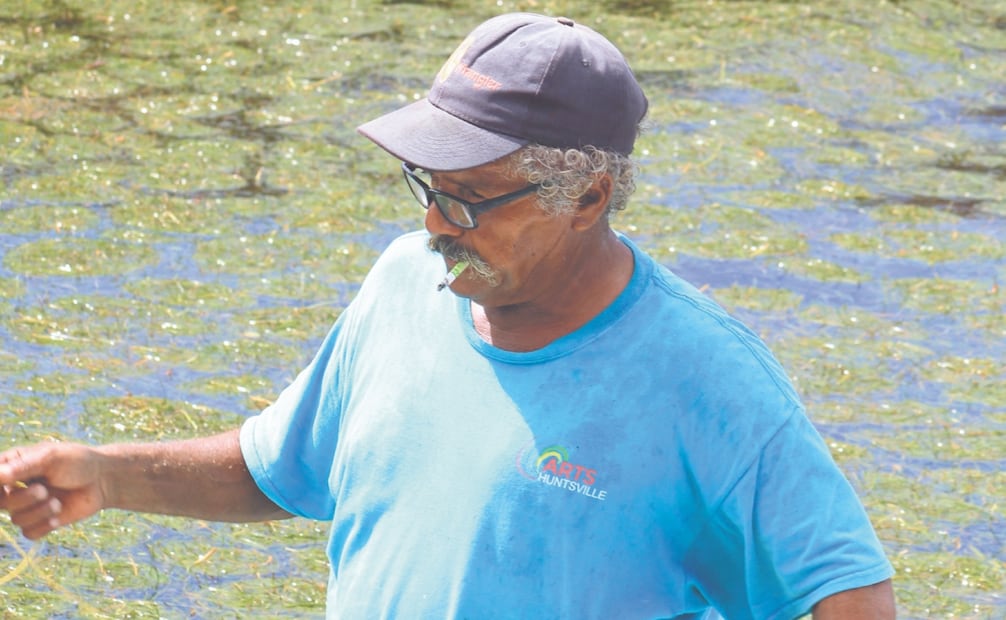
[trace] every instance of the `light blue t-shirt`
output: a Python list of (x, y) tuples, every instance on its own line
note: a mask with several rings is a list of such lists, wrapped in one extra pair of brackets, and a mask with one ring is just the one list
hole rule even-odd
[(268, 410), (243, 425), (240, 444), (252, 475), (268, 497), (292, 514), (331, 522), (328, 615), (333, 618), (639, 619), (700, 617), (712, 607), (728, 619), (797, 617), (830, 593), (881, 582), (892, 572), (860, 503), (807, 418), (785, 374), (758, 338), (702, 295), (624, 240), (634, 253), (634, 274), (623, 293), (588, 325), (536, 351), (516, 354), (490, 346), (474, 332), (468, 301), (435, 287), (445, 274), (442, 259), (425, 248), (426, 233), (410, 233), (386, 250), (310, 365)]

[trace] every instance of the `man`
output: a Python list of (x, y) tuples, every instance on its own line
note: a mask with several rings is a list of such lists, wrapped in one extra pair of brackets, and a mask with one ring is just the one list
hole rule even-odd
[(812, 427), (782, 370), (757, 337), (609, 227), (609, 212), (622, 208), (633, 188), (630, 153), (648, 103), (621, 54), (598, 33), (566, 19), (514, 13), (489, 20), (470, 34), (438, 73), (428, 98), (363, 125), (359, 131), (402, 161), (405, 182), (426, 211), (426, 232), (406, 235), (387, 248), (311, 363), (273, 405), (232, 433), (175, 443), (103, 446), (46, 444), (0, 454), (0, 504), (31, 539), (108, 507), (237, 522), (300, 516), (331, 521), (328, 613), (338, 618), (700, 618), (791, 618), (813, 611), (815, 618), (891, 618), (894, 614), (890, 567), (862, 508)]

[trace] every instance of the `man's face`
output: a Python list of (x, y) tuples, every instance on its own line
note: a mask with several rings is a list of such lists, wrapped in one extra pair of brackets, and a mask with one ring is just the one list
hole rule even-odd
[[(460, 260), (468, 260), (472, 264), (450, 287), (455, 293), (488, 308), (532, 302), (541, 295), (547, 295), (558, 278), (565, 277), (564, 265), (570, 233), (569, 216), (551, 216), (538, 207), (536, 194), (532, 193), (513, 202), (478, 215), (478, 228), (464, 229), (451, 225), (435, 207), (428, 208), (425, 224), (432, 236), (430, 246), (445, 255), (448, 269)], [(508, 176), (506, 158), (496, 162), (461, 171), (432, 173), (432, 187), (474, 203), (509, 193), (528, 185), (525, 180)]]

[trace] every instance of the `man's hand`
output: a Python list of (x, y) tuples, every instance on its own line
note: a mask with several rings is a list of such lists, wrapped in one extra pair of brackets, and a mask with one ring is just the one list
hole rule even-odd
[(893, 620), (896, 616), (896, 609), (891, 580), (886, 581), (870, 586), (844, 591), (821, 600), (813, 609), (813, 620)]
[(47, 442), (32, 446), (13, 448), (0, 454), (0, 509), (10, 513), (11, 521), (20, 528), (25, 537), (35, 540), (60, 527), (91, 516), (103, 508), (105, 499), (101, 486), (100, 457), (91, 449), (79, 444)]

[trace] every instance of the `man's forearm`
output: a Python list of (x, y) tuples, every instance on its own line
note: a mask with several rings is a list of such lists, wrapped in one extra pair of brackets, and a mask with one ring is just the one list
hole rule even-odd
[(191, 517), (209, 520), (239, 522), (283, 518), (290, 516), (262, 494), (249, 473), (241, 454), (237, 430), (209, 437), (162, 443), (134, 444), (113, 444), (95, 449), (101, 456), (101, 480), (107, 508)]
[(896, 616), (896, 609), (891, 580), (883, 582), (870, 586), (844, 591), (823, 599), (813, 609), (813, 620), (893, 620)]

